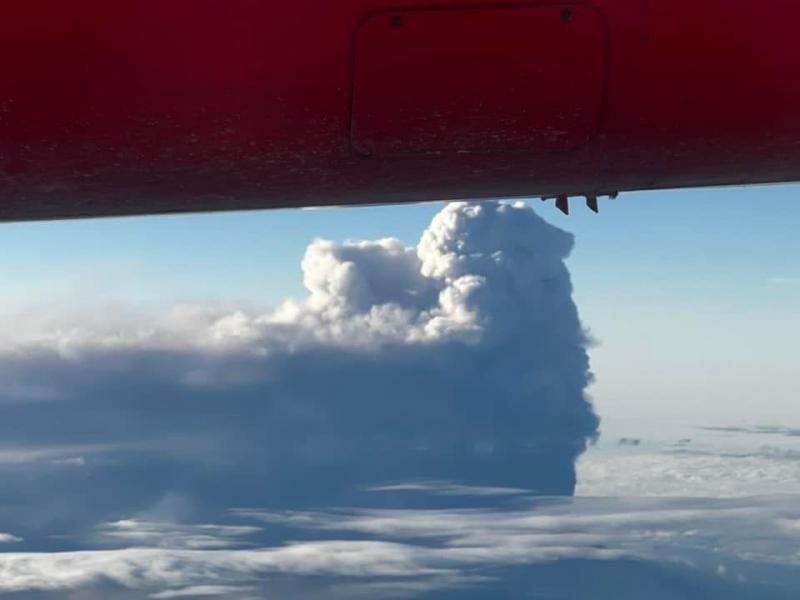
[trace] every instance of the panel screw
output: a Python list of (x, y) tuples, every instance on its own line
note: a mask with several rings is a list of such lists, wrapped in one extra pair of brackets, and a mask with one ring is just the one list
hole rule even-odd
[(570, 8), (567, 8), (563, 9), (561, 14), (562, 18), (563, 21), (567, 23), (571, 22), (573, 19), (573, 10)]
[(395, 28), (399, 28), (403, 25), (404, 21), (403, 17), (399, 15), (396, 15), (391, 17), (390, 22), (392, 27)]

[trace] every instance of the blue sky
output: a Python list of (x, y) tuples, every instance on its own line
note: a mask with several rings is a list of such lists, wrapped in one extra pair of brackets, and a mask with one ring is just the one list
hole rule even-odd
[[(794, 409), (800, 386), (794, 374), (794, 346), (800, 332), (800, 242), (796, 225), (800, 220), (800, 186), (789, 185), (633, 193), (603, 203), (598, 216), (574, 201), (571, 217), (562, 216), (551, 203), (530, 202), (544, 218), (576, 235), (576, 246), (568, 262), (582, 319), (599, 343), (591, 352), (598, 381), (592, 392), (606, 417), (641, 419), (652, 416), (680, 422), (713, 421), (723, 405), (731, 422), (748, 423), (755, 402), (766, 421), (799, 423)], [(6, 310), (57, 304), (90, 308), (99, 304), (124, 306), (128, 310), (158, 312), (180, 303), (266, 309), (290, 297), (305, 296), (299, 265), (307, 245), (315, 238), (338, 240), (395, 237), (412, 246), (442, 204), (435, 204), (300, 211), (294, 210), (37, 223), (5, 224), (0, 231), (0, 273)]]
[[(228, 297), (231, 293), (276, 303), (288, 293), (301, 294), (300, 275), (296, 267), (308, 242), (316, 236), (330, 239), (374, 239), (394, 235), (411, 245), (441, 206), (438, 204), (304, 211), (286, 210), (2, 225), (0, 252), (14, 260), (4, 260), (0, 266), (2, 278), (22, 296), (35, 290), (63, 292), (87, 273), (97, 273), (99, 278), (118, 273), (142, 298), (166, 300)], [(604, 289), (630, 289), (639, 280), (707, 285), (762, 283), (772, 277), (798, 278), (796, 224), (800, 207), (796, 201), (800, 186), (758, 187), (630, 193), (616, 201), (606, 201), (599, 216), (574, 205), (572, 216), (564, 218), (550, 203), (531, 202), (541, 215), (578, 236), (579, 243), (569, 264), (583, 288), (594, 295)], [(709, 290), (701, 285), (701, 300)], [(614, 275), (614, 287), (606, 279)]]
[[(117, 297), (169, 302), (179, 300), (227, 299), (235, 296), (272, 304), (302, 290), (298, 265), (307, 244), (316, 237), (338, 240), (393, 236), (413, 245), (441, 204), (433, 204), (306, 211), (289, 210), (33, 223), (3, 224), (0, 248), (2, 256), (14, 258), (0, 263), (0, 276), (18, 297), (28, 299), (33, 294), (73, 294), (85, 278), (124, 284)], [(540, 214), (557, 225), (575, 233), (579, 241), (570, 263), (579, 290), (603, 301), (615, 289), (643, 295), (642, 287), (668, 283), (668, 293), (682, 285), (691, 286), (696, 300), (704, 304), (717, 290), (734, 285), (740, 293), (758, 293), (757, 287), (771, 278), (800, 278), (797, 253), (798, 186), (766, 186), (625, 194), (619, 200), (604, 202), (600, 216), (591, 213), (574, 200), (572, 216), (564, 217), (550, 203), (530, 202)], [(94, 301), (90, 294), (84, 294), (86, 301)]]

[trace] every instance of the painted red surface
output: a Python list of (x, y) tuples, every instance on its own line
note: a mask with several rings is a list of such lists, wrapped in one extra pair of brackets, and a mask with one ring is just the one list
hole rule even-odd
[(0, 24), (0, 218), (11, 219), (478, 197), (604, 193), (619, 190), (800, 180), (800, 2), (793, 0), (597, 0), (593, 2), (501, 2), (350, 0), (71, 0), (3, 0)]
[(572, 151), (582, 146), (598, 133), (604, 102), (608, 38), (602, 15), (589, 7), (561, 5), (520, 6), (492, 8), (402, 11), (375, 14), (361, 25), (356, 36), (353, 78), (352, 139), (354, 148), (367, 156), (396, 157), (425, 153), (463, 153)]

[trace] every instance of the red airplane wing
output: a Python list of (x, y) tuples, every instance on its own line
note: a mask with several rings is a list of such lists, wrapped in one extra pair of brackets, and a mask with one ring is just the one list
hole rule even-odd
[(0, 220), (355, 203), (396, 202), (471, 197), (595, 195), (625, 190), (800, 180), (800, 4), (795, 0), (601, 0), (590, 2), (502, 2), (347, 0), (72, 0), (5, 0), (0, 21)]

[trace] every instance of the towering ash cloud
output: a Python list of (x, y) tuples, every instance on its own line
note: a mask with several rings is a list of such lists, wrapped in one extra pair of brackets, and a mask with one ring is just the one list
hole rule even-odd
[[(599, 425), (584, 392), (590, 378), (585, 343), (564, 261), (572, 247), (572, 236), (546, 223), (524, 204), (449, 204), (435, 218), (414, 249), (394, 239), (342, 244), (317, 240), (310, 245), (302, 264), (308, 297), (302, 301), (289, 301), (270, 314), (217, 314), (208, 310), (182, 309), (154, 321), (57, 322), (34, 331), (20, 327), (4, 343), (0, 374), (6, 382), (0, 403), (0, 435), (25, 463), (39, 464), (14, 491), (15, 507), (41, 505), (44, 484), (62, 486), (58, 493), (73, 500), (48, 509), (57, 513), (74, 509), (81, 515), (60, 515), (60, 524), (78, 516), (88, 522), (123, 517), (178, 497), (194, 508), (260, 505), (296, 507), (353, 501), (359, 489), (415, 480), (451, 480), (461, 485), (524, 488), (546, 494), (571, 495), (575, 484), (574, 462)], [(89, 502), (80, 477), (60, 475), (64, 470), (88, 471), (97, 485)], [(0, 512), (16, 522), (42, 523), (41, 515), (27, 519), (5, 507)]]

